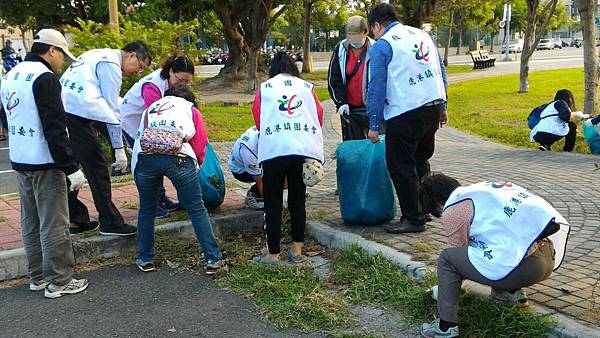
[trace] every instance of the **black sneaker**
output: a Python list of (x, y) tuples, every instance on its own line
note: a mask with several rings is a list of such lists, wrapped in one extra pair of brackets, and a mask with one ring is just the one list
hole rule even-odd
[(165, 197), (164, 201), (159, 202), (159, 208), (163, 208), (164, 209), (168, 212), (172, 212), (179, 209), (180, 207), (180, 203), (171, 201), (170, 199), (166, 198)]
[(101, 235), (116, 236), (131, 236), (136, 234), (137, 232), (137, 228), (133, 226), (126, 224), (123, 225), (119, 227), (101, 227), (99, 232)]
[(425, 226), (423, 225), (415, 224), (407, 220), (403, 219), (401, 222), (389, 224), (384, 225), (384, 230), (388, 233), (396, 234), (407, 233), (416, 233), (425, 231)]
[(550, 147), (549, 146), (540, 144), (538, 148), (539, 150), (544, 151), (550, 151)]
[(78, 224), (78, 227), (70, 227), (69, 229), (70, 235), (75, 235), (88, 231), (92, 231), (98, 229), (99, 225), (100, 224), (96, 221), (91, 221), (90, 223), (86, 224)]

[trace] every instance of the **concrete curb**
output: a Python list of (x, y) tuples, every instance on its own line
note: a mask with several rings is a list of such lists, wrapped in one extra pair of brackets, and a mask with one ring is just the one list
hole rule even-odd
[[(77, 264), (82, 264), (94, 259), (116, 257), (128, 253), (136, 252), (137, 242), (135, 236), (122, 237), (110, 236), (95, 236), (84, 238), (73, 241), (74, 254)], [(211, 221), (215, 235), (221, 237), (246, 232), (256, 232), (262, 230), (264, 220), (262, 211), (256, 211), (245, 209), (241, 209), (224, 214), (211, 217)], [(24, 249), (19, 248), (0, 252), (0, 281), (26, 276), (28, 265)], [(194, 232), (190, 221), (180, 221), (156, 226), (156, 232), (168, 233), (173, 236), (188, 237), (194, 236)]]
[[(379, 243), (365, 239), (359, 235), (339, 230), (318, 221), (312, 221), (307, 226), (308, 234), (320, 244), (333, 249), (343, 249), (356, 244), (370, 255), (382, 254), (381, 255), (395, 264), (407, 274), (419, 280), (423, 280), (426, 274), (429, 270), (424, 263), (412, 261), (411, 256)], [(565, 338), (575, 338), (600, 337), (600, 329), (593, 327), (587, 326), (573, 319), (546, 307), (537, 304), (532, 306), (536, 312), (541, 315), (549, 315), (559, 323), (559, 327), (552, 329), (550, 337)], [(469, 281), (465, 281), (462, 286), (477, 295), (484, 298), (490, 297), (490, 287)]]

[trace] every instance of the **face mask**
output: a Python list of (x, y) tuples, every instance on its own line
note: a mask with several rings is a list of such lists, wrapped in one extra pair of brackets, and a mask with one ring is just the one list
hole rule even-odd
[(352, 47), (357, 49), (360, 48), (364, 45), (366, 38), (362, 38), (362, 40), (358, 43), (350, 42), (350, 44)]

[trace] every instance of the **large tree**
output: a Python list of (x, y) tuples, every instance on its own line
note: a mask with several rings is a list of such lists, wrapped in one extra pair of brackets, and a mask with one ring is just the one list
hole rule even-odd
[(583, 28), (584, 62), (585, 83), (584, 98), (584, 113), (589, 114), (596, 114), (598, 95), (599, 73), (598, 50), (596, 46), (596, 28), (595, 26), (596, 0), (575, 0), (575, 5), (579, 12)]
[[(529, 83), (528, 79), (529, 71), (529, 62), (541, 38), (546, 34), (548, 26), (554, 13), (559, 0), (546, 0), (545, 2), (541, 0), (526, 0), (527, 8), (527, 27), (525, 31), (523, 49), (520, 64), (520, 84), (519, 93), (527, 93), (529, 89)], [(540, 6), (542, 6), (540, 11), (539, 12)]]

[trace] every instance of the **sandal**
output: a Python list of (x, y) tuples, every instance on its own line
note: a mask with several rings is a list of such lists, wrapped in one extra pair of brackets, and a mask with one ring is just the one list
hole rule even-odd
[(260, 264), (267, 265), (271, 265), (273, 266), (282, 264), (280, 259), (272, 259), (267, 257), (269, 256), (265, 255), (261, 255), (263, 256), (257, 256), (253, 258), (253, 261)]
[(519, 289), (512, 293), (508, 291), (497, 290), (492, 287), (492, 291), (491, 295), (493, 299), (502, 302), (508, 303), (518, 307), (525, 307), (529, 306), (527, 295), (523, 289)]
[(288, 260), (292, 263), (300, 263), (305, 261), (305, 256), (301, 254), (297, 256), (293, 254), (292, 249), (288, 250), (287, 255)]

